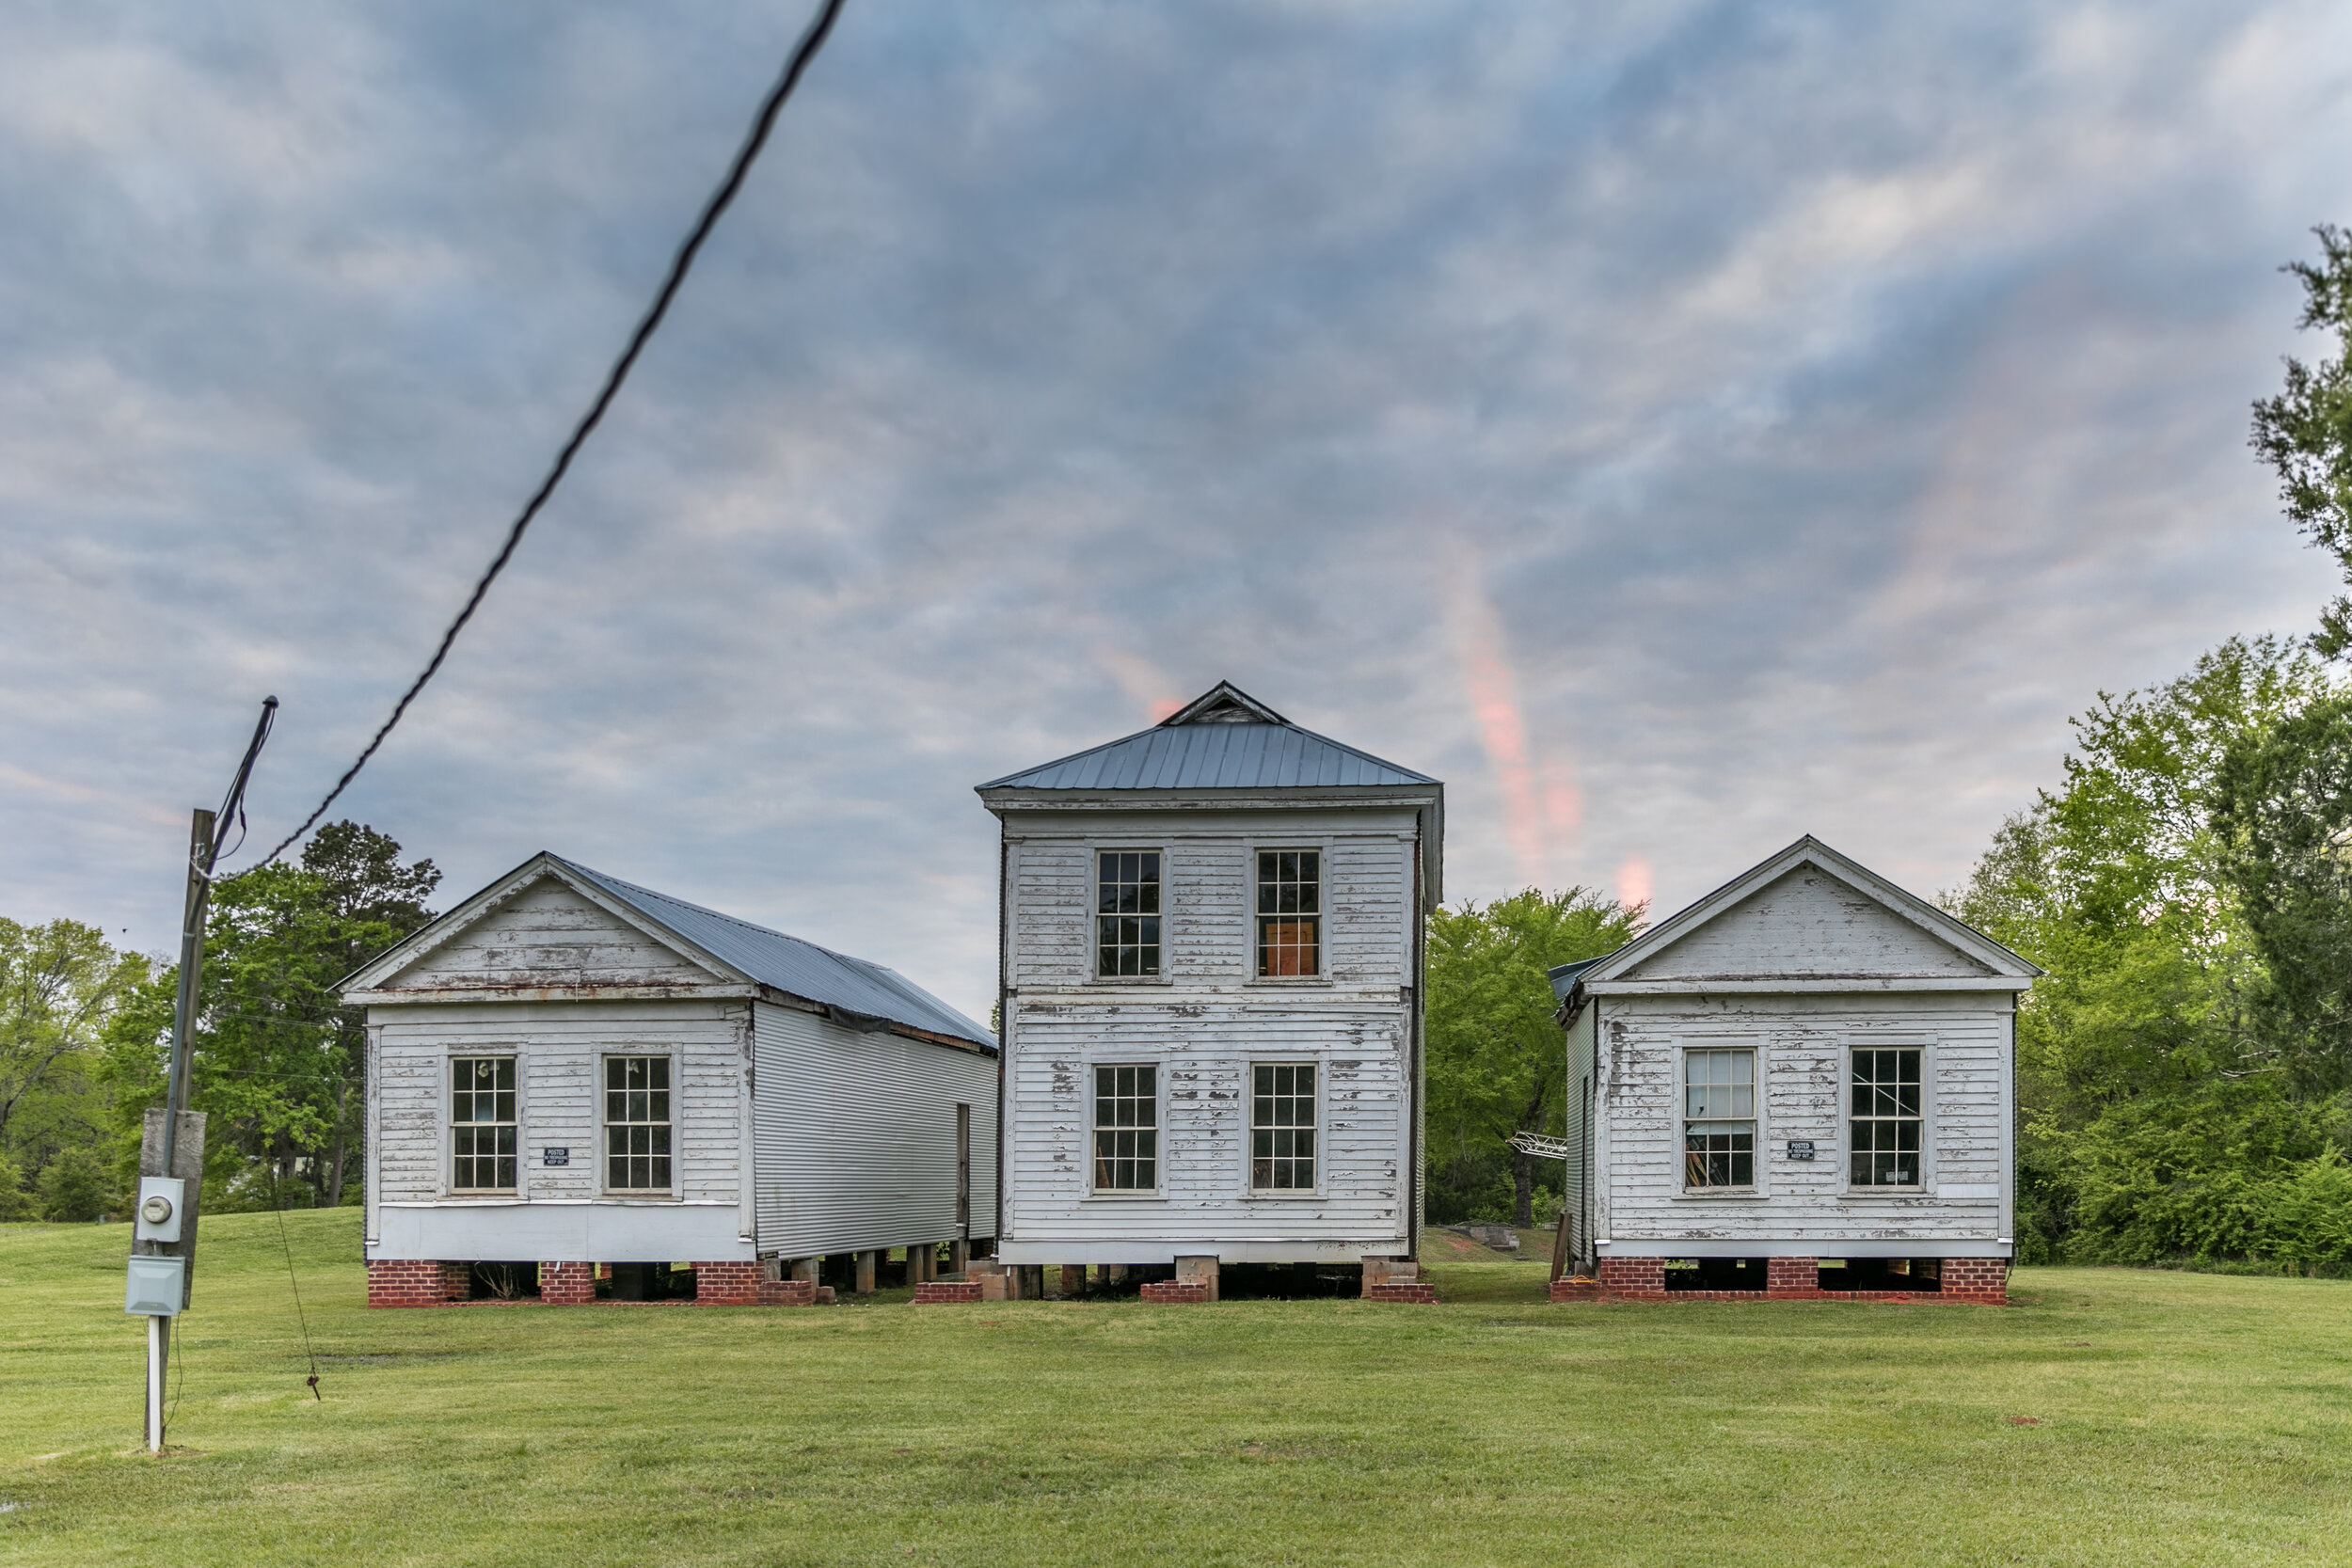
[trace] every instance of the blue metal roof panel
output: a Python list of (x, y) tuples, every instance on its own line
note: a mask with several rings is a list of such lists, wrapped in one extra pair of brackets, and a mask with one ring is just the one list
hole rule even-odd
[(1156, 727), (983, 784), (978, 788), (1079, 789), (1156, 789), (1368, 786), (1435, 784), (1438, 781), (1289, 724), (1215, 722)]
[(626, 882), (569, 861), (561, 862), (568, 870), (766, 986), (850, 1012), (995, 1047), (993, 1035), (892, 970)]

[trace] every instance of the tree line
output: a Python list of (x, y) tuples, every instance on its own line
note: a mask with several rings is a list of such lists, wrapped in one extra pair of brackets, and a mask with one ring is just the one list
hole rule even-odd
[[(191, 1108), (209, 1113), (204, 1202), (215, 1211), (340, 1205), (358, 1198), (364, 1117), (364, 1016), (341, 1003), (336, 982), (434, 918), (427, 903), (441, 877), (429, 860), (404, 861), (400, 844), (348, 819), (319, 830), (295, 863), (275, 863), (216, 883), (210, 910), (194, 1037)], [(163, 1102), (178, 975), (176, 965), (110, 947), (100, 929), (66, 918), (30, 927), (0, 918), (0, 1220), (85, 1221), (125, 1212), (125, 1194), (135, 1188), (138, 1136), (147, 1107)]]

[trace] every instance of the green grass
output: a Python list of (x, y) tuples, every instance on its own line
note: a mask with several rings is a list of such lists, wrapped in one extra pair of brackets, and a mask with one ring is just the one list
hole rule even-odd
[(1539, 1263), (1463, 1261), (1433, 1270), (1448, 1304), (1436, 1308), (1323, 1302), (1176, 1307), (1035, 1303), (917, 1309), (893, 1301), (819, 1309), (519, 1306), (367, 1312), (353, 1211), (287, 1216), (326, 1400), (314, 1402), (272, 1214), (208, 1217), (170, 1457), (151, 1461), (137, 1449), (144, 1325), (119, 1312), (128, 1227), (0, 1227), (0, 1563), (1087, 1563), (1140, 1560), (1214, 1563), (2179, 1563), (2352, 1561), (2352, 1284), (2115, 1271), (2023, 1271), (2014, 1308), (1841, 1305), (1549, 1307)]

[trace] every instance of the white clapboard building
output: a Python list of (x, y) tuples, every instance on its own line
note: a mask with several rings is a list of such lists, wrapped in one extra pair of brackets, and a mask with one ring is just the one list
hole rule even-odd
[(369, 1123), (364, 1225), (372, 1304), (417, 1305), (482, 1290), (485, 1272), (560, 1302), (669, 1290), (675, 1262), (692, 1263), (697, 1297), (711, 1301), (793, 1300), (814, 1293), (818, 1259), (851, 1254), (864, 1285), (879, 1250), (907, 1246), (918, 1279), (942, 1245), (958, 1254), (994, 1213), (996, 1044), (988, 1032), (892, 971), (628, 883), (543, 852), (351, 976), (344, 1001), (367, 1008)]
[(1302, 729), (1230, 685), (1220, 685), (1150, 730), (978, 786), (1002, 829), (1003, 1147), (997, 1258), (1016, 1289), (1052, 1264), (1067, 1289), (1089, 1268), (1172, 1264), (1175, 1277), (1145, 1286), (1158, 1299), (1216, 1299), (1221, 1264), (1364, 1264), (1368, 1279), (1405, 1292), (1418, 1237), (1423, 916), (1439, 902), (1443, 789), (1437, 781)]
[(2001, 1300), (2014, 1237), (2015, 1006), (2041, 971), (1969, 927), (1808, 836), (1649, 929), (1610, 957), (1552, 972), (1568, 1046), (1568, 1205), (1575, 1254), (1610, 1293), (1648, 1294), (1691, 1291), (1805, 1297), (1826, 1292)]

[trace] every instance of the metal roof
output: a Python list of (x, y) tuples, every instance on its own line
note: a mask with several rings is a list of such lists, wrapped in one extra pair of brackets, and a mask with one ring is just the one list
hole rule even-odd
[(550, 854), (546, 858), (761, 984), (857, 1016), (882, 1020), (995, 1048), (996, 1040), (987, 1030), (891, 970), (621, 880)]
[(1009, 788), (1054, 790), (1237, 789), (1277, 787), (1435, 785), (1438, 781), (1283, 721), (1260, 721), (1273, 711), (1223, 684), (1155, 727), (978, 786), (980, 790)]

